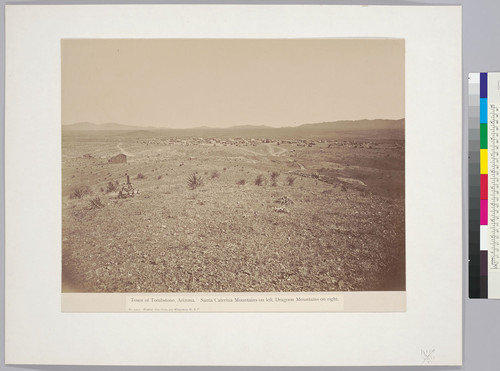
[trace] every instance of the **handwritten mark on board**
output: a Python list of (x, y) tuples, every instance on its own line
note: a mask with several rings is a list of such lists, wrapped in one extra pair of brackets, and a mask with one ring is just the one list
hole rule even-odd
[(435, 356), (434, 357), (435, 349), (431, 349), (427, 350), (422, 349), (421, 352), (422, 357), (423, 359), (423, 363), (425, 364), (429, 364), (434, 360)]

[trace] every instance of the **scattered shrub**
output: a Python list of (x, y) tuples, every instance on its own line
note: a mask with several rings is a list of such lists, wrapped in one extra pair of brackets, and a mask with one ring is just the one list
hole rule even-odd
[(162, 175), (159, 175), (157, 179), (160, 180), (162, 177)]
[(104, 207), (105, 206), (103, 202), (101, 200), (99, 196), (96, 196), (96, 197), (90, 200), (90, 208), (93, 209), (100, 209)]
[(283, 196), (281, 197), (274, 202), (281, 204), (282, 205), (289, 205), (294, 204), (294, 201), (286, 196)]
[(287, 178), (287, 182), (289, 186), (292, 186), (293, 185), (296, 178), (290, 175)]
[(74, 187), (70, 194), (70, 198), (75, 199), (73, 198), (78, 198), (78, 199), (82, 198), (82, 197), (90, 194), (91, 192), (91, 190), (89, 186), (85, 185), (82, 186)]
[(244, 185), (246, 184), (246, 180), (244, 179), (239, 179), (241, 180), (237, 181), (237, 184), (240, 185)]
[(218, 170), (214, 170), (213, 172), (212, 170), (211, 177), (212, 179), (220, 177), (220, 172)]
[(119, 186), (119, 182), (117, 180), (114, 182), (108, 182), (106, 190), (106, 193), (109, 193), (118, 191)]
[(277, 180), (280, 174), (280, 173), (275, 171), (271, 173), (271, 176), (272, 186), (277, 186)]
[(280, 213), (284, 213), (288, 214), (290, 212), (284, 207), (276, 207), (275, 206), (274, 211)]
[(203, 185), (204, 183), (203, 177), (202, 176), (195, 173), (194, 173), (190, 175), (187, 180), (187, 184), (190, 189), (194, 189)]
[(265, 179), (263, 175), (261, 174), (257, 176), (254, 183), (256, 184), (254, 185), (261, 186), (265, 183)]
[(145, 179), (146, 177), (144, 174), (140, 173), (139, 173), (136, 178), (139, 179)]

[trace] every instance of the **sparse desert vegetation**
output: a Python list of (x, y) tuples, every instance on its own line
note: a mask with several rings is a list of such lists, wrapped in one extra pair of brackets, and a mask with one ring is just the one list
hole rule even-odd
[(119, 183), (117, 180), (113, 182), (111, 181), (108, 182), (106, 190), (106, 193), (117, 192), (119, 188)]
[(187, 182), (188, 187), (193, 190), (204, 185), (204, 180), (202, 176), (197, 174), (198, 173), (193, 173), (188, 177)]
[(265, 179), (263, 175), (261, 174), (259, 174), (255, 179), (254, 184), (258, 186), (261, 186), (265, 184)]
[[(294, 133), (273, 138), (259, 137), (254, 134), (235, 139), (222, 135), (174, 135), (157, 132), (63, 132), (62, 186), (63, 218), (62, 242), (63, 292), (246, 292), (380, 290), (405, 290), (405, 273), (404, 126), (399, 129), (351, 131), (319, 134), (312, 138)], [(124, 198), (117, 197), (127, 181), (127, 174), (136, 174), (134, 185), (140, 192)], [(128, 154), (126, 163), (108, 163), (109, 159), (123, 150)]]
[(70, 194), (70, 198), (75, 198), (80, 199), (85, 196), (91, 194), (91, 190), (89, 186), (85, 185), (82, 185), (74, 187)]
[(100, 197), (99, 196), (95, 196), (97, 197), (92, 198), (89, 200), (90, 204), (90, 208), (93, 209), (100, 209), (104, 207), (105, 206)]
[(271, 185), (275, 187), (278, 185), (277, 182), (279, 175), (280, 175), (279, 172), (275, 171), (274, 170), (271, 174)]

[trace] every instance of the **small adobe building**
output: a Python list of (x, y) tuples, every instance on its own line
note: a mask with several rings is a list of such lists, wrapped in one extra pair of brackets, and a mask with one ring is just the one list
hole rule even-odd
[(127, 156), (124, 154), (119, 154), (110, 158), (108, 162), (111, 163), (127, 163)]

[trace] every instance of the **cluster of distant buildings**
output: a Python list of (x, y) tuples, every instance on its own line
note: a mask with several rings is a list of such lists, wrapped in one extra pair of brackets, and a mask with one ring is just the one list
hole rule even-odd
[[(328, 148), (335, 147), (364, 148), (368, 149), (381, 148), (404, 149), (404, 144), (397, 141), (393, 143), (376, 143), (370, 142), (348, 141), (326, 140), (297, 139), (289, 140), (281, 140), (267, 138), (261, 139), (227, 138), (228, 139), (191, 137), (192, 138), (156, 138), (138, 139), (137, 143), (144, 145), (180, 145), (185, 146), (202, 145), (225, 146), (229, 145), (242, 146), (255, 146), (264, 143), (279, 145), (283, 144), (294, 145), (301, 147), (311, 147), (319, 143), (329, 143)], [(127, 156), (123, 152), (108, 159), (108, 163), (127, 163)], [(94, 157), (90, 154), (86, 154), (82, 157), (89, 159)]]

